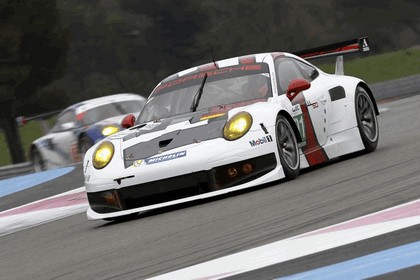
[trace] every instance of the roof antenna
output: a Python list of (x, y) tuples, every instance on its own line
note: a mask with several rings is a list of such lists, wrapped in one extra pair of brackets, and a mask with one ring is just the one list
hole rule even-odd
[(218, 69), (219, 71), (219, 68), (216, 63), (214, 57), (213, 51), (213, 47), (211, 45), (211, 51), (212, 59), (213, 63), (217, 70)]

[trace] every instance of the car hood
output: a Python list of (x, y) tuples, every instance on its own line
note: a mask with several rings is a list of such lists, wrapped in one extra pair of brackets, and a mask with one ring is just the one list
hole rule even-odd
[(146, 159), (160, 154), (169, 155), (170, 151), (188, 145), (199, 145), (203, 141), (219, 138), (223, 138), (223, 129), (229, 117), (238, 112), (245, 110), (250, 112), (268, 103), (259, 100), (254, 100), (240, 103), (212, 108), (170, 117), (146, 123), (140, 124), (105, 138), (114, 143), (116, 153), (120, 154), (126, 168), (133, 165), (134, 161)]
[(228, 111), (219, 110), (214, 112), (204, 111), (196, 112), (168, 118), (139, 125), (109, 137), (110, 140), (116, 140), (120, 142), (121, 156), (122, 156), (126, 167), (131, 166), (134, 161), (147, 158), (174, 149), (191, 144), (198, 144), (202, 141), (222, 137), (222, 131), (228, 116)]

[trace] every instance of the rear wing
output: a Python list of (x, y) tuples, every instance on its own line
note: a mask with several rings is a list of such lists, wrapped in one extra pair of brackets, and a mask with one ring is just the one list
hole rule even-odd
[(328, 57), (333, 56), (337, 57), (336, 61), (336, 65), (335, 74), (340, 75), (344, 75), (343, 55), (360, 52), (366, 52), (370, 50), (368, 36), (341, 42), (309, 49), (296, 52), (294, 54), (304, 59), (309, 60)]

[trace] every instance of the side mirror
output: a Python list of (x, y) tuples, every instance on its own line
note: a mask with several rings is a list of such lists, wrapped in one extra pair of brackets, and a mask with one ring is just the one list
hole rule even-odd
[(303, 91), (309, 89), (311, 85), (307, 80), (303, 79), (293, 79), (289, 84), (288, 89), (286, 95), (291, 102), (301, 91)]
[(75, 128), (76, 126), (77, 125), (73, 122), (69, 122), (61, 124), (61, 130), (64, 131), (70, 130)]
[(135, 120), (136, 119), (134, 115), (132, 114), (128, 114), (130, 115), (125, 116), (121, 122), (121, 127), (125, 128), (126, 129), (131, 127), (134, 126)]
[(18, 125), (18, 127), (22, 127), (22, 126), (26, 125), (27, 121), (25, 117), (23, 116), (18, 116), (20, 117), (16, 117), (16, 121)]

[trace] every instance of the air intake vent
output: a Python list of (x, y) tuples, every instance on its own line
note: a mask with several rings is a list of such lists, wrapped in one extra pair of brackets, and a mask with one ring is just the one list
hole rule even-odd
[(167, 146), (173, 139), (166, 139), (168, 140), (163, 140), (159, 142), (159, 147), (162, 148)]

